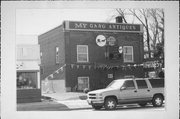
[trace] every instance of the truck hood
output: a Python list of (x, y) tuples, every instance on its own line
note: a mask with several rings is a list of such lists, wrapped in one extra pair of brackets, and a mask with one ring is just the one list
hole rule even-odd
[(102, 93), (110, 91), (117, 90), (113, 88), (106, 88), (104, 89), (100, 89), (92, 91), (91, 91), (87, 94), (92, 93), (97, 94), (98, 93)]

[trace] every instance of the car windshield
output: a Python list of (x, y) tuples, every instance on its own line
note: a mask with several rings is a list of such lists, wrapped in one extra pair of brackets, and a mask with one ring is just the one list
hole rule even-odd
[(120, 88), (123, 84), (125, 80), (115, 80), (111, 82), (106, 88)]

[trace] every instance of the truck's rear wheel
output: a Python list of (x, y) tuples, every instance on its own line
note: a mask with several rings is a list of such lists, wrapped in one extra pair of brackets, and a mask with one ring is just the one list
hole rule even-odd
[(160, 95), (155, 95), (153, 98), (152, 103), (154, 107), (161, 107), (163, 103), (163, 97)]
[(117, 103), (115, 99), (111, 97), (110, 97), (106, 99), (104, 105), (105, 109), (110, 110), (112, 110), (116, 108)]
[(96, 106), (92, 105), (92, 107), (96, 110), (98, 110), (102, 108), (102, 106)]

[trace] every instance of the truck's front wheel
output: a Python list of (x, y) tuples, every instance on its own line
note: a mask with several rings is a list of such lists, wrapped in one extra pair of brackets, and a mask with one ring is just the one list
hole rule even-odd
[(111, 97), (110, 97), (106, 99), (104, 105), (105, 109), (110, 110), (112, 110), (116, 108), (117, 103), (115, 99)]

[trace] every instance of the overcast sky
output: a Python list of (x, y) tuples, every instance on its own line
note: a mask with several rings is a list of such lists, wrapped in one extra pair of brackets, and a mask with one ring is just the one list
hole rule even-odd
[(49, 30), (62, 24), (63, 21), (66, 20), (83, 21), (106, 22), (106, 21), (114, 12), (114, 10), (112, 9), (20, 9), (16, 11), (16, 34), (19, 35), (39, 35)]

